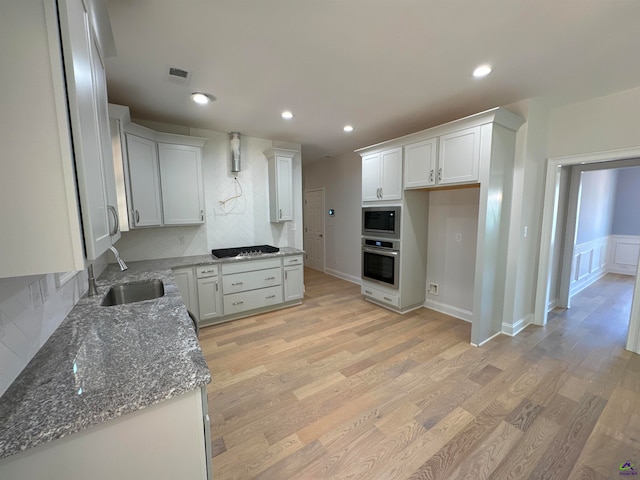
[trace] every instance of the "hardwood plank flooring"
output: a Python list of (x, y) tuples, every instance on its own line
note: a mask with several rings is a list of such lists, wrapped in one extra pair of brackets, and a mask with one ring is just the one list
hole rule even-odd
[(303, 305), (201, 329), (200, 341), (214, 379), (208, 388), (215, 480), (381, 479), (591, 479), (620, 478), (620, 465), (628, 461), (640, 466), (640, 356), (624, 351), (634, 277), (610, 274), (572, 299), (572, 309), (552, 311), (547, 327), (530, 326), (517, 337), (499, 336), (478, 349), (469, 345), (470, 324), (424, 308), (400, 316), (363, 300), (357, 285), (305, 268), (305, 299)]

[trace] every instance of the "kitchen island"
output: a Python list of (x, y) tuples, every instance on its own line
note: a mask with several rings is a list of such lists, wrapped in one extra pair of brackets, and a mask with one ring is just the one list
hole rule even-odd
[[(49, 474), (43, 478), (116, 478), (141, 478), (140, 473), (155, 478), (192, 478), (172, 475), (171, 464), (175, 468), (189, 456), (205, 457), (208, 417), (206, 398), (201, 392), (211, 378), (190, 318), (172, 272), (172, 268), (242, 262), (240, 258), (218, 259), (210, 255), (130, 262), (128, 270), (123, 272), (111, 264), (98, 279), (98, 296), (81, 298), (62, 323), (0, 399), (0, 479), (27, 478), (15, 476), (24, 465), (41, 464), (40, 470)], [(159, 278), (164, 284), (164, 295), (155, 299), (115, 306), (100, 306), (102, 299), (112, 285)], [(74, 456), (58, 461), (51, 453), (59, 447), (65, 456), (71, 454), (64, 445), (74, 443)], [(57, 477), (47, 468), (47, 461), (54, 465), (67, 463), (69, 470)], [(193, 478), (205, 478), (208, 458), (202, 458)], [(283, 249), (278, 253), (267, 256), (284, 256), (302, 253), (295, 249)], [(101, 451), (104, 437), (118, 452)], [(184, 451), (190, 441), (202, 452)], [(128, 432), (141, 441), (131, 444), (127, 442)], [(103, 460), (91, 465), (92, 453)], [(122, 460), (117, 457), (128, 452), (132, 458)], [(140, 442), (153, 441), (154, 448)], [(140, 432), (147, 432), (151, 438), (145, 438)], [(112, 445), (122, 438), (122, 445)], [(179, 417), (187, 410), (186, 419)], [(77, 451), (79, 445), (87, 451)], [(82, 470), (83, 465), (94, 470)], [(139, 463), (137, 467), (126, 462)]]

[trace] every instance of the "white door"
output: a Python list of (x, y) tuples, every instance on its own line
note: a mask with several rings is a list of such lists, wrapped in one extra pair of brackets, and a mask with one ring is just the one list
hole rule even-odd
[(304, 225), (304, 246), (306, 257), (305, 263), (310, 267), (324, 272), (324, 251), (325, 247), (324, 242), (324, 189), (310, 190), (304, 193), (304, 213), (303, 217)]

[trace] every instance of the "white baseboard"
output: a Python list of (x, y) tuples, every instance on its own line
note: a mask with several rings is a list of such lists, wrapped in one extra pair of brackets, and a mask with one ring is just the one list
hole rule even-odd
[(533, 316), (534, 315), (530, 314), (522, 318), (516, 322), (512, 324), (502, 322), (502, 333), (512, 337), (516, 335), (523, 330), (529, 325), (533, 323)]
[(556, 298), (549, 300), (549, 301), (547, 305), (547, 313), (557, 307), (557, 298)]
[(604, 277), (608, 272), (607, 268), (603, 270), (596, 275), (592, 276), (586, 281), (577, 286), (574, 283), (574, 287), (570, 291), (570, 297), (572, 297)]
[(479, 344), (469, 343), (473, 346), (476, 347), (480, 347), (488, 342), (494, 338), (502, 334), (502, 332), (497, 332), (495, 334), (483, 341)]
[(473, 319), (473, 312), (439, 302), (434, 301), (427, 298), (424, 303), (424, 307), (443, 313), (448, 315), (465, 321), (471, 323)]
[(359, 285), (361, 285), (361, 278), (347, 274), (344, 273), (336, 270), (325, 268), (325, 273), (350, 282)]

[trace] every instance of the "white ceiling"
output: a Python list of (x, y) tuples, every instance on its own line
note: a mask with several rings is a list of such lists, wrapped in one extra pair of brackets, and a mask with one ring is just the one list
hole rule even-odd
[[(491, 108), (538, 96), (568, 96), (575, 100), (622, 90), (640, 84), (640, 0), (108, 0), (108, 5), (118, 56), (106, 60), (109, 101), (129, 106), (133, 117), (219, 131), (238, 131), (246, 135), (302, 144), (304, 161), (339, 154)], [(188, 86), (167, 80), (165, 72), (168, 65), (192, 71)], [(204, 108), (189, 101), (191, 91), (209, 92), (218, 100)], [(474, 79), (470, 73), (480, 63), (492, 63), (495, 71), (484, 79)], [(291, 109), (296, 117), (288, 122), (279, 116), (282, 110)], [(356, 130), (346, 135), (341, 128), (349, 122)]]

